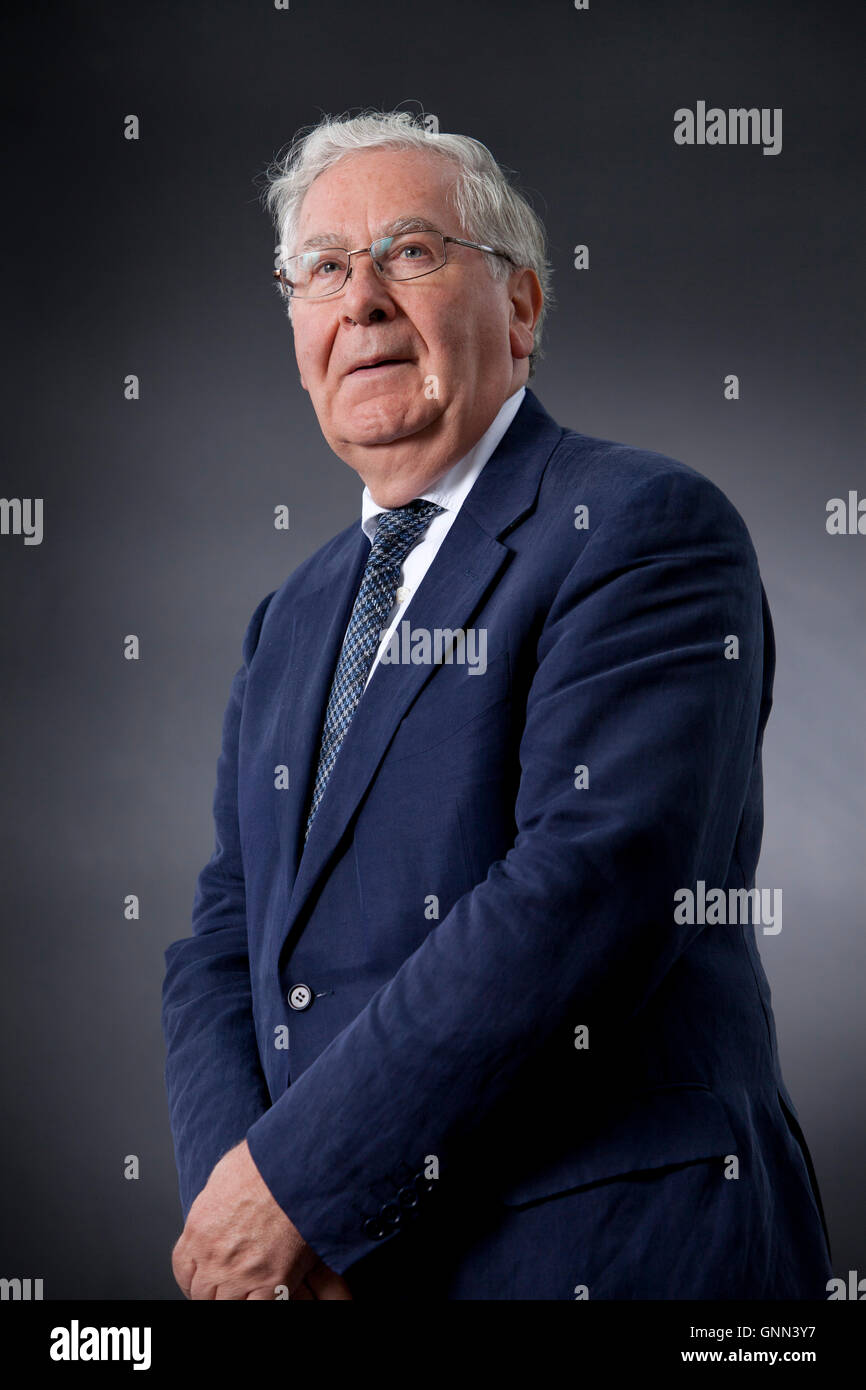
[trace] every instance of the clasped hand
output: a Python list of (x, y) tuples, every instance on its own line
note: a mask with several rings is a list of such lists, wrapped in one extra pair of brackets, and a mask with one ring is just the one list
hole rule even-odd
[(186, 1297), (195, 1300), (273, 1300), (280, 1285), (288, 1287), (290, 1299), (311, 1300), (352, 1299), (346, 1280), (329, 1268), (310, 1247), (276, 1201), (260, 1175), (245, 1140), (227, 1153), (215, 1166), (208, 1181), (191, 1206), (183, 1232), (173, 1249), (172, 1266), (176, 1281)]

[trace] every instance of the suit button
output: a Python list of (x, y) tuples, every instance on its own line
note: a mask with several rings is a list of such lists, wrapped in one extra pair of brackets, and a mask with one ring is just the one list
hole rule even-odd
[(288, 1003), (293, 1010), (302, 1011), (308, 1008), (312, 1002), (313, 997), (312, 990), (305, 984), (298, 984), (293, 986), (288, 995)]
[(436, 1180), (432, 1179), (427, 1179), (424, 1173), (420, 1172), (415, 1175), (413, 1181), (415, 1189), (419, 1196), (430, 1196), (436, 1189)]
[(418, 1194), (415, 1188), (410, 1186), (404, 1186), (399, 1189), (397, 1196), (400, 1203), (404, 1208), (410, 1210), (416, 1208), (419, 1204), (419, 1199)]
[(397, 1202), (393, 1201), (388, 1201), (380, 1209), (380, 1216), (383, 1223), (390, 1228), (395, 1229), (401, 1225), (403, 1220), (403, 1214)]
[(380, 1218), (378, 1217), (371, 1217), (364, 1221), (362, 1229), (363, 1233), (370, 1239), (375, 1240), (379, 1240), (385, 1237), (388, 1233), (384, 1228)]

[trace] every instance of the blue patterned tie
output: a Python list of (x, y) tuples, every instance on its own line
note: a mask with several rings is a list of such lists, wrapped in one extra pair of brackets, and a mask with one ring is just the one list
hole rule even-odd
[(433, 517), (444, 510), (438, 504), (416, 498), (405, 506), (381, 513), (333, 680), (323, 728), (318, 766), (305, 834), (306, 840), (340, 748), (361, 696), (395, 600), (403, 560), (422, 536)]

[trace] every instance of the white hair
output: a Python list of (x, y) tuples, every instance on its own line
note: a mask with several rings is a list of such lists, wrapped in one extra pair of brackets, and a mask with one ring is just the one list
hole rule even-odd
[[(293, 253), (303, 199), (316, 178), (346, 154), (360, 150), (385, 149), (423, 150), (450, 160), (457, 166), (456, 176), (445, 194), (457, 217), (462, 235), (468, 240), (484, 243), (507, 253), (519, 267), (529, 267), (537, 274), (543, 294), (542, 309), (535, 327), (533, 352), (529, 356), (530, 376), (534, 373), (536, 360), (543, 355), (540, 346), (543, 320), (553, 301), (545, 228), (524, 194), (509, 182), (508, 174), (483, 144), (464, 135), (429, 131), (422, 114), (368, 109), (357, 116), (323, 117), (317, 124), (300, 129), (285, 154), (278, 156), (268, 170), (264, 202), (274, 219), (280, 251), (284, 257)], [(512, 273), (514, 266), (502, 258), (487, 254), (483, 257), (493, 280), (502, 281)], [(291, 320), (291, 298), (287, 309)]]

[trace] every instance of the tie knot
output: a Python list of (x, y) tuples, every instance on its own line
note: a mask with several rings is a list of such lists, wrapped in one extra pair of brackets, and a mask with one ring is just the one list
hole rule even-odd
[(422, 535), (433, 518), (444, 510), (441, 506), (425, 499), (414, 499), (404, 506), (380, 513), (373, 541), (373, 548), (383, 562), (401, 561)]

